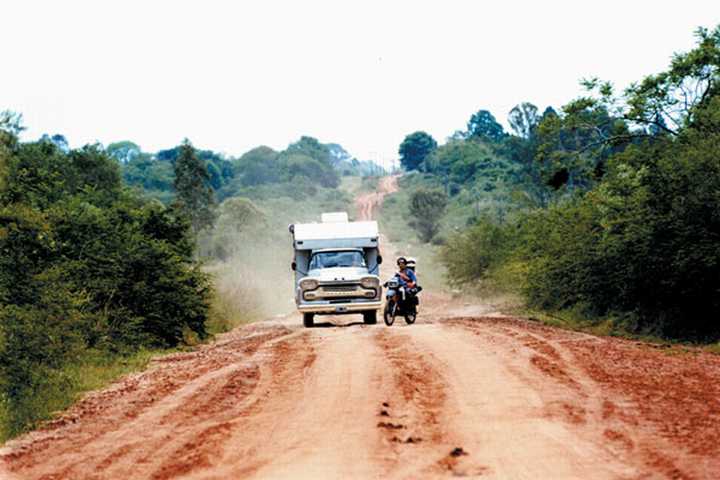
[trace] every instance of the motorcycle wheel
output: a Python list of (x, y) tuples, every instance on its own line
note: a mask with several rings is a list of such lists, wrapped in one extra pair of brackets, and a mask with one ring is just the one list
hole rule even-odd
[(383, 312), (384, 321), (387, 326), (391, 326), (394, 322), (395, 316), (395, 312), (394, 303), (392, 300), (388, 300), (385, 306), (384, 313)]
[(411, 313), (409, 314), (405, 314), (405, 320), (407, 324), (412, 324), (415, 322), (417, 314), (415, 313)]

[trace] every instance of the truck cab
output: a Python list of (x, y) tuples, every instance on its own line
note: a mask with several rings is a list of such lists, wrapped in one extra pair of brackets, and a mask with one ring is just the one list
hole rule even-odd
[(377, 323), (377, 311), (382, 305), (382, 289), (379, 276), (379, 266), (382, 261), (379, 251), (379, 235), (376, 221), (350, 222), (345, 212), (323, 213), (321, 223), (294, 224), (290, 226), (293, 242), (294, 255), (292, 267), (295, 273), (295, 300), (297, 308), (303, 315), (303, 322), (306, 327), (313, 327), (315, 315), (361, 314), (366, 325)]

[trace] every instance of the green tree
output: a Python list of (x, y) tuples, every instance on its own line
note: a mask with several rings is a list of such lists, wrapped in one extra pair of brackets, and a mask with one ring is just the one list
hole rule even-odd
[(424, 242), (430, 242), (439, 231), (440, 221), (442, 218), (448, 202), (448, 197), (444, 192), (436, 190), (418, 189), (411, 194), (409, 207), (412, 218), (408, 224), (418, 232), (420, 240)]
[(463, 186), (468, 186), (481, 177), (489, 181), (491, 174), (489, 170), (492, 164), (496, 164), (498, 159), (487, 145), (480, 142), (469, 140), (451, 140), (441, 146), (430, 156), (425, 161), (427, 171), (441, 177), (447, 193), (454, 194)]
[(418, 131), (406, 136), (399, 148), (400, 161), (402, 166), (407, 170), (420, 170), (425, 160), (437, 147), (437, 142), (428, 134), (422, 131)]
[(112, 157), (122, 164), (126, 164), (142, 154), (141, 148), (136, 144), (130, 141), (121, 141), (112, 143), (106, 148), (106, 152)]
[(284, 169), (286, 178), (288, 182), (306, 181), (312, 185), (317, 185), (327, 188), (336, 188), (339, 184), (340, 179), (337, 173), (333, 167), (327, 163), (316, 159), (301, 153), (289, 153), (283, 155), (281, 158)]
[(198, 157), (194, 148), (187, 138), (179, 148), (174, 168), (175, 177), (174, 186), (177, 195), (176, 202), (178, 208), (190, 218), (192, 227), (195, 233), (212, 225), (215, 217), (214, 210), (215, 205), (214, 192), (210, 184), (210, 177), (206, 165)]
[(45, 208), (67, 196), (82, 192), (95, 201), (109, 204), (119, 195), (121, 188), (120, 172), (117, 163), (106, 155), (99, 146), (87, 146), (66, 154), (50, 142), (40, 142), (21, 145), (9, 158), (5, 189), (0, 190), (0, 204), (24, 203), (40, 208)]
[(321, 143), (315, 138), (307, 136), (303, 136), (296, 142), (290, 144), (286, 150), (286, 153), (291, 154), (302, 154), (321, 162), (333, 166), (333, 158), (330, 149), (325, 145)]
[(496, 120), (492, 113), (486, 110), (480, 110), (473, 114), (467, 124), (467, 137), (473, 137), (493, 142), (498, 142), (503, 139), (506, 135), (502, 126)]
[[(720, 31), (720, 27), (712, 32), (699, 30), (697, 48), (674, 57), (669, 69), (632, 86), (620, 97), (614, 96), (610, 85), (594, 81), (586, 82), (597, 95), (578, 99), (564, 108), (562, 116), (548, 120), (558, 122), (555, 139), (568, 147), (580, 145), (598, 155), (596, 148), (610, 150), (603, 179), (587, 193), (526, 219), (527, 234), (522, 243), (528, 263), (527, 293), (531, 303), (544, 308), (575, 308), (591, 316), (610, 316), (626, 328), (676, 338), (715, 340), (720, 337), (720, 277), (716, 276), (720, 268), (720, 195), (720, 90)], [(544, 119), (541, 129), (548, 127)]]
[(6, 178), (8, 173), (8, 163), (13, 149), (17, 143), (18, 134), (25, 128), (22, 125), (22, 116), (7, 110), (0, 112), (0, 191), (4, 190)]
[(0, 366), (0, 439), (16, 433), (66, 406), (76, 392), (76, 378), (67, 372), (81, 363), (121, 356), (142, 346), (173, 346), (184, 341), (187, 335), (204, 337), (210, 291), (208, 278), (193, 261), (194, 248), (189, 221), (173, 209), (167, 209), (157, 202), (144, 201), (122, 187), (118, 163), (96, 145), (66, 152), (53, 141), (22, 143), (12, 140), (12, 147), (2, 151), (6, 156), (5, 182), (0, 185)]

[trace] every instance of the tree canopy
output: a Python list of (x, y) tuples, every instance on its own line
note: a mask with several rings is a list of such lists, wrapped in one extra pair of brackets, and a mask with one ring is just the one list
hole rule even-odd
[(422, 131), (418, 131), (406, 136), (399, 148), (400, 161), (402, 166), (407, 170), (420, 170), (424, 161), (437, 147), (437, 142), (428, 134)]
[(210, 227), (213, 223), (215, 214), (214, 210), (215, 204), (214, 191), (210, 184), (211, 178), (205, 163), (200, 160), (190, 142), (186, 139), (178, 150), (174, 165), (174, 171), (175, 175), (174, 186), (177, 194), (176, 203), (179, 209), (187, 215), (195, 232)]
[(506, 135), (502, 126), (488, 110), (481, 110), (473, 114), (468, 122), (466, 136), (469, 137), (474, 137), (493, 142), (497, 142), (503, 139)]

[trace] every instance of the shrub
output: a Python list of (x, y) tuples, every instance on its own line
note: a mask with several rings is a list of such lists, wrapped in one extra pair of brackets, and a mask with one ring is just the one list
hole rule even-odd
[(459, 286), (474, 282), (485, 277), (491, 268), (501, 265), (507, 258), (512, 251), (515, 236), (510, 225), (502, 225), (485, 218), (481, 218), (471, 227), (464, 231), (456, 233), (449, 238), (441, 250), (441, 258), (448, 270), (448, 279), (451, 284)]
[(203, 338), (211, 291), (209, 280), (193, 259), (194, 242), (189, 234), (189, 222), (181, 214), (158, 203), (143, 201), (121, 188), (117, 164), (96, 146), (65, 153), (46, 141), (32, 144), (17, 144), (3, 156), (5, 181), (0, 189), (0, 436), (14, 435), (68, 404), (77, 390), (79, 379), (67, 372), (91, 352), (104, 351), (111, 355), (132, 353), (145, 346), (169, 347), (183, 342), (188, 332)]
[(421, 241), (426, 243), (431, 241), (438, 232), (440, 225), (440, 221), (445, 211), (448, 201), (447, 195), (441, 191), (437, 190), (418, 189), (411, 194), (409, 208), (412, 218), (408, 224), (418, 232)]

